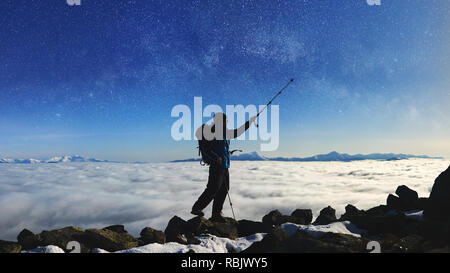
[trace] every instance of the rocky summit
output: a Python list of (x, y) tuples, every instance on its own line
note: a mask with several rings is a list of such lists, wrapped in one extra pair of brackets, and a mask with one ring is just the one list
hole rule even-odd
[[(253, 241), (244, 249), (238, 249), (246, 253), (285, 252), (326, 253), (347, 253), (370, 252), (374, 243), (379, 246), (379, 251), (391, 253), (438, 252), (450, 252), (450, 167), (437, 177), (429, 197), (419, 197), (416, 191), (404, 185), (398, 186), (394, 193), (387, 195), (386, 203), (366, 210), (361, 210), (350, 204), (345, 207), (345, 213), (337, 218), (335, 209), (330, 206), (323, 209), (313, 222), (313, 212), (309, 209), (296, 208), (290, 215), (284, 215), (278, 210), (271, 211), (262, 217), (261, 221), (241, 220), (237, 221), (231, 218), (225, 218), (225, 222), (215, 222), (203, 217), (195, 217), (188, 220), (173, 215), (163, 232), (149, 227), (142, 228), (139, 238), (135, 238), (126, 231), (123, 225), (115, 225), (97, 229), (85, 229), (71, 226), (35, 234), (26, 228), (17, 235), (17, 242), (13, 242), (0, 240), (0, 253), (17, 253), (31, 251), (47, 246), (66, 252), (72, 251), (67, 245), (74, 240), (80, 244), (80, 252), (114, 252), (151, 245), (163, 246), (168, 244), (185, 245), (199, 245), (205, 236), (214, 236), (228, 240), (238, 240), (258, 234), (263, 234), (262, 239)], [(236, 249), (226, 247), (229, 252), (236, 252)], [(188, 252), (193, 252), (192, 247)]]

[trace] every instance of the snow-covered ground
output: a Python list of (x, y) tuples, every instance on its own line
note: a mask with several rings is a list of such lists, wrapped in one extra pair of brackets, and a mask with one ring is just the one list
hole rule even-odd
[[(145, 225), (164, 230), (169, 219), (175, 214), (185, 219), (190, 219), (189, 210), (206, 185), (207, 173), (208, 169), (195, 162), (182, 163), (140, 164), (97, 163), (23, 164), (0, 164), (0, 239), (15, 240), (18, 233), (24, 228), (37, 232), (72, 225), (84, 228), (101, 227), (113, 224), (124, 224), (126, 229), (136, 237)], [(364, 210), (385, 202), (388, 194), (393, 193), (398, 185), (404, 184), (419, 192), (419, 196), (428, 196), (435, 178), (450, 165), (449, 160), (433, 159), (411, 159), (395, 161), (314, 162), (252, 162), (234, 161), (230, 170), (231, 180), (231, 195), (237, 219), (259, 220), (270, 210), (278, 208), (283, 213), (290, 214), (295, 208), (311, 208), (316, 216), (323, 207), (330, 205), (336, 209), (338, 216), (344, 211), (345, 205), (350, 203)], [(225, 214), (232, 215), (227, 202), (224, 210)], [(208, 216), (210, 207), (206, 211)]]
[[(191, 250), (195, 251), (197, 253), (217, 253), (240, 252), (246, 249), (254, 242), (261, 241), (264, 237), (266, 233), (258, 233), (247, 237), (237, 238), (235, 241), (227, 238), (222, 238), (211, 235), (201, 236), (197, 237), (201, 243), (197, 245), (184, 245), (173, 242), (162, 244), (155, 243), (127, 250), (117, 251), (117, 253), (185, 253)], [(106, 251), (97, 248), (97, 253), (106, 253)]]
[[(266, 233), (258, 233), (245, 237), (237, 238), (235, 241), (227, 238), (222, 238), (212, 235), (197, 236), (201, 244), (195, 245), (185, 245), (174, 242), (171, 242), (163, 244), (154, 243), (126, 250), (117, 251), (114, 253), (186, 253), (193, 250), (196, 253), (217, 253), (240, 252), (244, 250), (254, 243), (260, 241), (265, 237)], [(350, 235), (357, 237), (361, 237), (366, 231), (359, 229), (346, 220), (345, 222), (338, 222), (327, 225), (301, 225), (290, 223), (286, 223), (281, 226), (287, 233), (289, 237), (295, 234), (297, 230), (301, 230), (313, 236), (318, 238), (328, 232), (338, 233)], [(27, 251), (22, 251), (22, 253), (65, 253), (62, 249), (56, 246), (51, 245), (40, 247)], [(107, 250), (96, 248), (91, 251), (97, 253), (109, 253)]]

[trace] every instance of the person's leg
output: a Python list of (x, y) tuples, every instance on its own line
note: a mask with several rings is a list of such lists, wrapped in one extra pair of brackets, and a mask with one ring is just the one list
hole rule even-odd
[(221, 187), (223, 179), (223, 176), (221, 167), (214, 166), (212, 165), (209, 169), (209, 174), (207, 186), (203, 193), (200, 196), (193, 206), (192, 209), (194, 211), (202, 211), (214, 198), (217, 193)]
[(213, 217), (214, 215), (218, 215), (222, 212), (224, 202), (228, 193), (229, 187), (229, 173), (228, 169), (223, 169), (223, 177), (222, 181), (221, 186), (214, 198), (213, 206), (212, 211)]

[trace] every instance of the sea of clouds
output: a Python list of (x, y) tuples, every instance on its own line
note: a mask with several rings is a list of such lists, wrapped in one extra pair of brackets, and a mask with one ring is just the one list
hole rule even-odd
[[(127, 164), (123, 163), (71, 163), (49, 164), (0, 164), (0, 240), (15, 240), (17, 235), (25, 227), (37, 233), (43, 231), (72, 225), (84, 228), (101, 227), (114, 224), (124, 224), (126, 229), (136, 237), (146, 225), (163, 231), (171, 217), (177, 215), (185, 219), (191, 218), (190, 209), (205, 187), (209, 168), (200, 166), (197, 162), (176, 163)], [(396, 186), (404, 184), (417, 191), (420, 196), (428, 197), (435, 178), (450, 165), (449, 160), (433, 159), (411, 159), (395, 161), (314, 162), (281, 162), (233, 161), (230, 169), (231, 185), (230, 192), (237, 219), (260, 220), (267, 212), (278, 208), (282, 213), (289, 214), (297, 208), (312, 208), (315, 218), (323, 207), (330, 205), (336, 209), (339, 217), (347, 204), (352, 204), (361, 209), (366, 209), (386, 202), (387, 194), (395, 192)], [(223, 210), (226, 215), (231, 216), (231, 211), (227, 200)], [(208, 217), (211, 210), (210, 205), (205, 211)]]

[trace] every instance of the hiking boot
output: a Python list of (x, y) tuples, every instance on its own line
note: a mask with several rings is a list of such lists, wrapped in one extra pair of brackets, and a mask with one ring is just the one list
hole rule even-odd
[(214, 222), (225, 223), (226, 221), (226, 219), (225, 219), (223, 214), (221, 213), (214, 213), (210, 219), (210, 221)]
[(194, 208), (191, 212), (191, 214), (196, 215), (200, 217), (203, 217), (204, 215), (204, 213), (200, 210), (194, 210)]

